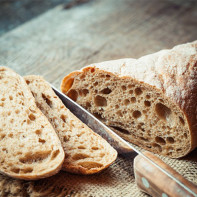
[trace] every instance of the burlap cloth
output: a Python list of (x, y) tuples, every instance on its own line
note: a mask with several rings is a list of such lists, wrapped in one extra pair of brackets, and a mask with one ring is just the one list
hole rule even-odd
[[(111, 197), (115, 196), (122, 197), (126, 197), (135, 196), (133, 197), (149, 196), (146, 194), (141, 192), (137, 187), (135, 183), (134, 177), (133, 164), (133, 159), (122, 156), (119, 156), (115, 163), (109, 167), (109, 168), (98, 174), (85, 176), (76, 175), (60, 171), (60, 173), (52, 177), (41, 180), (35, 181), (24, 181), (13, 179), (3, 175), (0, 175), (0, 196), (37, 196), (58, 197), (62, 196), (77, 197), (81, 196), (94, 197)], [(179, 159), (172, 159), (161, 157), (163, 161), (167, 163), (176, 170), (182, 175), (189, 180), (196, 184), (197, 184), (197, 150), (195, 150), (185, 158)]]

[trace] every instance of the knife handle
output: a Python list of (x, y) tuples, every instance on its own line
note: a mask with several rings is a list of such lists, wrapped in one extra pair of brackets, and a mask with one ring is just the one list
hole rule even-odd
[(152, 196), (161, 197), (180, 197), (184, 196), (191, 197), (197, 196), (197, 186), (187, 180), (173, 169), (162, 161), (162, 160), (157, 157), (151, 153), (147, 151), (142, 153), (145, 155), (174, 177), (179, 180), (182, 184), (189, 188), (193, 193), (193, 194), (180, 185), (175, 181), (163, 172), (153, 164), (147, 159), (140, 155), (136, 156), (134, 160), (134, 168), (135, 178), (137, 185), (140, 189), (146, 193), (147, 193)]

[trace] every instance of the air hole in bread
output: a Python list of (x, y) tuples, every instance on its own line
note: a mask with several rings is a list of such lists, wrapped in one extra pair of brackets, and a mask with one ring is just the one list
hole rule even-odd
[(114, 126), (110, 126), (116, 130), (128, 135), (131, 133), (127, 130), (120, 127)]
[(67, 96), (68, 95), (73, 101), (77, 101), (78, 96), (78, 92), (76, 90), (72, 89), (68, 92)]
[(31, 121), (34, 121), (36, 119), (35, 114), (34, 116), (31, 112), (31, 114), (28, 115), (30, 116), (28, 116)]
[(59, 150), (55, 150), (52, 154), (51, 160), (55, 159), (60, 152)]
[(90, 102), (86, 102), (86, 106), (87, 108), (91, 107), (91, 106)]
[(77, 147), (79, 148), (77, 149), (86, 149), (86, 147), (81, 145)]
[(107, 106), (107, 101), (104, 97), (97, 95), (94, 100), (96, 106), (102, 106), (100, 107)]
[(156, 114), (157, 114), (159, 118), (166, 121), (167, 120), (168, 120), (171, 114), (171, 111), (168, 107), (161, 103), (157, 103), (155, 107)]
[(183, 150), (180, 148), (175, 151), (180, 152)]
[(120, 110), (115, 113), (120, 117), (123, 117), (123, 115), (121, 111)]
[(104, 88), (101, 92), (103, 94), (109, 94), (113, 91), (111, 89), (107, 87), (108, 88)]
[(89, 161), (90, 162), (80, 162), (77, 164), (85, 168), (90, 169), (95, 168), (99, 168), (103, 167), (103, 164), (95, 162), (91, 161), (93, 162)]
[(35, 131), (36, 134), (39, 135), (43, 132), (42, 131), (38, 129), (38, 130)]
[(127, 99), (124, 100), (124, 105), (129, 105), (130, 101)]
[(6, 148), (2, 148), (2, 151), (6, 152), (7, 154), (8, 152), (8, 150)]
[(13, 172), (17, 174), (20, 172), (20, 169), (15, 167), (14, 167), (10, 169), (12, 173)]
[(39, 138), (39, 140), (38, 141), (43, 144), (46, 142), (44, 139)]
[(30, 153), (32, 152), (27, 153), (24, 157), (19, 158), (19, 160), (20, 162), (25, 164), (26, 163), (30, 164), (33, 163), (42, 161), (46, 159), (50, 155), (51, 151), (43, 151), (39, 150), (41, 151), (36, 153)]
[(147, 113), (147, 110), (145, 110), (141, 111), (145, 114)]
[(87, 89), (82, 89), (82, 94), (84, 97), (88, 95), (87, 94), (89, 93), (89, 90)]
[(15, 111), (16, 114), (19, 114), (20, 112), (19, 108), (18, 110), (17, 108)]
[(125, 91), (126, 90), (126, 86), (121, 86), (122, 90)]
[(82, 131), (76, 135), (79, 137), (80, 137), (86, 132)]
[(29, 109), (32, 113), (36, 113), (37, 112), (33, 109), (29, 108)]
[[(36, 98), (36, 94), (35, 93), (31, 91), (31, 92), (34, 98), (35, 96)], [(37, 102), (36, 103), (37, 105)]]
[(167, 143), (173, 144), (175, 142), (173, 137), (167, 137), (166, 139)]
[(9, 99), (12, 100), (13, 100), (13, 96), (9, 96)]
[(144, 105), (148, 107), (152, 106), (151, 105), (151, 102), (149, 101), (144, 101)]
[(183, 118), (181, 117), (179, 117), (179, 119), (182, 125), (185, 125), (185, 122)]
[(145, 129), (141, 127), (144, 126), (139, 124), (137, 128), (138, 129), (142, 131), (143, 132), (145, 132)]
[(143, 92), (141, 88), (136, 88), (135, 91), (136, 96), (137, 95), (141, 95)]
[(94, 146), (90, 149), (95, 150), (99, 150), (99, 148), (95, 146)]
[(77, 160), (84, 159), (90, 157), (86, 154), (80, 153), (76, 153), (78, 154), (74, 154), (72, 158), (73, 160)]
[(49, 106), (50, 107), (52, 107), (52, 102), (49, 98), (48, 99), (46, 95), (42, 93), (42, 97)]
[(115, 105), (115, 108), (118, 109), (119, 107), (119, 105)]
[(161, 137), (156, 136), (155, 139), (156, 142), (160, 144), (165, 145), (166, 143), (166, 141)]
[(129, 84), (128, 87), (130, 89), (134, 87), (134, 85)]
[(98, 119), (104, 121), (105, 121), (107, 120), (100, 115), (102, 114), (97, 113), (93, 113), (94, 116)]
[(68, 136), (64, 136), (63, 138), (64, 142), (65, 142), (69, 141), (69, 137)]
[(29, 173), (33, 172), (33, 168), (29, 167), (23, 169), (21, 169), (21, 172), (25, 173)]
[(80, 79), (84, 79), (85, 77), (85, 75), (83, 73), (80, 77)]
[(144, 141), (148, 141), (148, 139), (143, 137), (140, 137), (140, 139)]
[(133, 90), (129, 90), (129, 94), (133, 94)]
[(134, 118), (137, 119), (141, 116), (141, 112), (137, 110), (135, 110), (132, 115), (133, 115)]
[(11, 134), (8, 134), (8, 137), (13, 138), (13, 133), (9, 133)]
[(31, 84), (30, 83), (30, 81), (28, 80), (26, 80), (27, 85)]
[(5, 134), (1, 134), (1, 140), (3, 140), (4, 139), (6, 135)]
[(94, 85), (92, 86), (97, 86), (98, 84), (98, 82), (96, 82), (92, 84)]
[(159, 153), (162, 152), (162, 149), (160, 145), (156, 143), (153, 143), (152, 145), (155, 150)]
[(31, 124), (31, 122), (29, 119), (22, 121), (25, 122), (26, 120), (27, 124)]
[(184, 133), (183, 137), (184, 136), (187, 140), (187, 133)]
[(150, 95), (146, 95), (146, 99), (150, 99)]
[(63, 120), (62, 121), (66, 123), (66, 117), (67, 119), (66, 115), (63, 114), (59, 117)]
[(131, 100), (131, 103), (135, 103), (136, 102), (136, 98), (134, 97), (133, 97), (129, 100)]

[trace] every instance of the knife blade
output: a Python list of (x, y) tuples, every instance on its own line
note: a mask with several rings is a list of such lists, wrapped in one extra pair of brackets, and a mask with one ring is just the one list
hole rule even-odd
[[(194, 184), (183, 178), (183, 177), (157, 157), (149, 152), (142, 152), (137, 148), (124, 140), (112, 130), (104, 124), (89, 112), (82, 107), (67, 96), (51, 85), (52, 88), (56, 94), (62, 101), (67, 108), (78, 118), (95, 132), (103, 137), (110, 145), (116, 149), (119, 154), (125, 154), (131, 156), (129, 157), (134, 157), (138, 155), (135, 159), (134, 163), (134, 167), (136, 167), (135, 174), (137, 180), (137, 184), (142, 190), (151, 195), (156, 196), (160, 195), (165, 197), (172, 196), (185, 196), (190, 197), (194, 196), (197, 197), (197, 188)], [(152, 173), (157, 172), (156, 179), (161, 177), (166, 180), (170, 181), (173, 186), (168, 192), (163, 190), (168, 190), (165, 184), (158, 184), (158, 181), (152, 180), (149, 174), (152, 169)], [(141, 162), (147, 165), (141, 166), (140, 165), (139, 161), (143, 161)], [(142, 175), (141, 172), (147, 173)]]

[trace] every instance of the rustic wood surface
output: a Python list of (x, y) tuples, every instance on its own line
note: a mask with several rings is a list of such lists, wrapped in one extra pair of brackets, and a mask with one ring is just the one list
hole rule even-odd
[[(197, 39), (197, 0), (160, 0), (103, 0), (63, 1), (59, 0), (55, 4), (53, 0), (52, 6), (47, 6), (42, 11), (22, 19), (17, 23), (9, 23), (9, 27), (5, 25), (5, 20), (1, 20), (6, 14), (11, 15), (14, 10), (9, 8), (10, 12), (1, 12), (2, 7), (0, 8), (0, 34), (0, 65), (8, 66), (23, 76), (31, 74), (42, 75), (48, 81), (59, 88), (61, 80), (68, 73), (91, 63), (114, 59), (125, 58), (130, 57), (137, 58), (148, 53), (152, 53), (165, 48), (170, 48), (178, 44), (192, 41)], [(17, 15), (20, 17), (25, 17), (25, 13), (23, 16)], [(14, 15), (10, 20), (14, 20)]]

